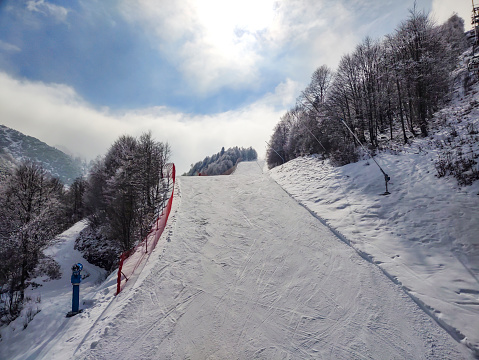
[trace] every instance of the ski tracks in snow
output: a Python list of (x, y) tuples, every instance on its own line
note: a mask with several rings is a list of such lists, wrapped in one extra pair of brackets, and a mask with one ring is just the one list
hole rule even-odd
[(106, 359), (129, 358), (154, 359), (230, 359), (275, 358), (298, 359), (317, 358), (348, 359), (435, 358), (448, 359), (467, 358), (470, 354), (433, 321), (375, 266), (365, 261), (292, 199), (254, 163), (241, 163), (233, 176), (181, 178), (178, 183), (181, 189), (181, 203), (175, 217), (174, 230), (168, 235), (171, 241), (160, 258), (155, 260), (156, 264), (130, 297), (128, 305), (111, 320), (116, 330), (106, 333), (89, 349), (79, 356), (83, 359)]

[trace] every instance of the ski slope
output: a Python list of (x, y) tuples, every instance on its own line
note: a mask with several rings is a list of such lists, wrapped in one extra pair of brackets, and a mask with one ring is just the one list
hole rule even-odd
[(295, 201), (254, 163), (240, 163), (235, 175), (212, 177), (183, 177), (179, 179), (179, 196), (175, 199), (177, 208), (164, 235), (160, 248), (150, 256), (149, 263), (134, 286), (124, 291), (113, 301), (123, 305), (103, 314), (77, 346), (73, 359), (226, 359), (279, 358), (294, 359), (320, 358), (337, 359), (460, 359), (473, 357), (468, 349), (454, 340), (413, 302), (408, 295), (384, 275), (378, 267), (366, 261)]
[[(92, 295), (97, 293), (100, 283), (104, 287), (109, 282), (104, 282), (106, 271), (94, 265), (88, 263), (82, 256), (81, 252), (74, 249), (75, 241), (79, 234), (87, 225), (86, 221), (80, 221), (55, 239), (53, 244), (44, 253), (53, 257), (60, 266), (61, 278), (54, 280), (50, 280), (45, 276), (33, 279), (37, 283), (41, 285), (33, 289), (29, 287), (24, 294), (34, 301), (27, 302), (21, 316), (0, 331), (0, 360), (10, 360), (17, 359), (21, 360), (50, 359), (58, 359), (57, 353), (46, 355), (53, 348), (58, 347), (60, 352), (71, 343), (71, 338), (92, 324), (89, 318), (98, 311), (91, 308), (93, 302)], [(72, 286), (70, 280), (71, 266), (79, 262), (83, 263), (82, 280), (80, 293), (81, 299), (81, 307), (88, 316), (84, 318), (79, 316), (72, 318), (65, 318), (66, 314), (72, 310)], [(34, 317), (32, 321), (24, 329), (25, 313), (30, 307), (35, 311), (40, 310)], [(99, 294), (103, 299), (104, 305), (113, 298), (113, 289), (111, 294)], [(69, 357), (65, 354), (64, 360)], [(112, 288), (114, 283), (110, 282)], [(40, 303), (34, 300), (39, 299)], [(69, 337), (63, 338), (66, 334)]]

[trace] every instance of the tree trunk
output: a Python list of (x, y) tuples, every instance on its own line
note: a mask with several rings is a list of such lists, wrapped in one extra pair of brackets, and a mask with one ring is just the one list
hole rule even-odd
[(398, 92), (398, 96), (399, 110), (401, 123), (404, 140), (404, 143), (407, 144), (408, 142), (407, 136), (405, 128), (405, 124), (402, 106), (402, 100), (401, 89), (397, 73), (396, 74), (396, 83)]

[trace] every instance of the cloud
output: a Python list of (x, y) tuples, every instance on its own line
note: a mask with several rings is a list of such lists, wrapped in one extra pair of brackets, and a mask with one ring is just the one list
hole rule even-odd
[[(308, 76), (318, 67), (324, 64), (335, 68), (341, 56), (353, 49), (364, 34), (355, 25), (356, 18), (353, 8), (345, 6), (342, 2), (314, 1), (302, 0), (284, 0), (277, 3), (277, 15), (273, 23), (265, 34), (267, 52), (275, 54), (279, 66), (284, 66), (284, 73), (291, 77), (296, 71), (301, 77)], [(286, 64), (283, 64), (284, 57), (280, 55), (287, 51)]]
[(0, 51), (13, 52), (18, 52), (22, 50), (17, 46), (4, 41), (0, 40)]
[[(22, 52), (0, 54), (0, 67), (12, 73), (47, 82), (61, 82), (72, 86), (88, 101), (98, 106), (129, 108), (141, 106), (168, 105), (203, 113), (219, 111), (240, 106), (267, 92), (273, 91), (276, 85), (288, 78), (306, 85), (315, 69), (324, 64), (335, 69), (342, 55), (352, 51), (358, 42), (367, 35), (378, 37), (384, 34), (383, 24), (393, 24), (400, 15), (397, 10), (402, 7), (407, 14), (407, 5), (389, 0), (341, 0), (333, 2), (325, 0), (179, 0), (125, 0), (109, 1), (85, 0), (70, 3), (71, 11), (57, 6), (58, 0), (27, 0), (14, 5), (10, 15), (0, 13), (0, 20), (8, 30), (2, 40), (21, 47)], [(53, 15), (68, 20), (68, 26), (51, 20)]]
[(254, 90), (269, 80), (265, 74), (272, 70), (282, 78), (299, 78), (310, 75), (315, 68), (325, 63), (333, 67), (337, 64), (341, 55), (353, 48), (363, 34), (356, 28), (354, 10), (341, 3), (324, 1), (298, 0), (261, 0), (237, 0), (233, 1), (215, 0), (156, 1), (150, 0), (124, 0), (121, 4), (120, 9), (124, 17), (129, 21), (144, 27), (156, 40), (155, 46), (174, 64), (186, 80), (190, 90), (197, 95), (208, 96), (224, 88)]
[(42, 14), (46, 16), (51, 16), (60, 22), (65, 22), (68, 14), (68, 10), (63, 7), (58, 5), (52, 4), (44, 0), (31, 0), (27, 2), (27, 9), (33, 12), (37, 12)]
[(82, 154), (88, 158), (92, 158), (105, 152), (109, 143), (113, 141), (118, 133), (128, 130), (128, 126), (117, 121), (106, 113), (94, 110), (81, 100), (73, 89), (65, 85), (53, 84), (45, 84), (38, 82), (22, 81), (15, 79), (4, 73), (0, 73), (0, 117), (4, 125), (38, 138), (51, 145), (63, 145), (75, 153)]
[[(252, 84), (258, 80), (257, 64), (261, 56), (256, 50), (257, 43), (255, 33), (261, 25), (255, 16), (250, 22), (246, 21), (247, 15), (241, 16), (241, 11), (249, 10), (250, 18), (255, 12), (252, 0), (229, 2), (211, 0), (183, 1), (128, 0), (123, 2), (120, 8), (125, 17), (129, 20), (147, 27), (155, 36), (157, 41), (156, 45), (163, 54), (168, 57), (171, 62), (176, 64), (193, 91), (197, 94), (212, 94), (227, 85), (231, 88), (241, 88), (246, 84)], [(272, 1), (265, 1), (270, 4), (272, 13)]]
[(439, 24), (443, 23), (451, 17), (455, 13), (456, 13), (465, 20), (465, 29), (468, 30), (470, 29), (470, 21), (472, 9), (472, 4), (468, 2), (464, 1), (450, 0), (432, 0), (432, 15)]
[(33, 12), (37, 12), (42, 14), (46, 16), (50, 16), (54, 18), (60, 22), (65, 22), (68, 14), (68, 10), (61, 6), (49, 3), (44, 0), (31, 0), (27, 2), (27, 9)]
[(173, 152), (172, 159), (177, 165), (181, 174), (189, 169), (189, 165), (219, 151), (223, 145), (226, 148), (234, 146), (253, 146), (261, 156), (265, 151), (265, 140), (269, 140), (274, 127), (285, 110), (292, 105), (300, 89), (300, 85), (290, 79), (278, 85), (274, 92), (268, 93), (254, 103), (237, 110), (224, 112), (212, 115), (195, 115), (182, 113), (163, 106), (117, 113), (108, 109), (98, 110), (83, 101), (71, 87), (59, 84), (48, 84), (15, 79), (4, 73), (0, 73), (0, 117), (5, 125), (41, 140), (51, 145), (58, 145), (67, 148), (75, 154), (80, 154), (90, 159), (104, 154), (116, 138), (123, 134), (139, 135), (143, 132), (150, 130), (158, 141), (169, 142)]

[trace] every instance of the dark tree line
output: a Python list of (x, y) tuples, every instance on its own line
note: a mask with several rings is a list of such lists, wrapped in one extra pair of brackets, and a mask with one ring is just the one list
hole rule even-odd
[[(381, 139), (393, 140), (397, 137), (406, 144), (411, 137), (428, 136), (428, 124), (433, 114), (447, 101), (450, 88), (452, 84), (451, 73), (458, 63), (458, 57), (467, 47), (463, 20), (455, 14), (444, 25), (436, 26), (424, 12), (419, 12), (415, 8), (410, 11), (410, 17), (398, 26), (394, 33), (379, 41), (367, 37), (358, 45), (353, 53), (342, 56), (335, 73), (326, 66), (322, 66), (313, 73), (310, 83), (302, 93), (294, 107), (284, 114), (275, 128), (267, 152), (267, 162), (270, 168), (302, 155), (317, 153), (330, 157), (339, 165), (357, 160), (357, 140), (373, 149), (379, 148)], [(346, 125), (351, 129), (355, 136), (351, 134)]]
[(244, 148), (233, 147), (225, 151), (224, 146), (220, 152), (211, 156), (207, 156), (204, 160), (191, 165), (191, 169), (185, 175), (191, 176), (200, 175), (222, 175), (232, 168), (240, 161), (252, 161), (257, 159), (257, 152), (252, 147)]

